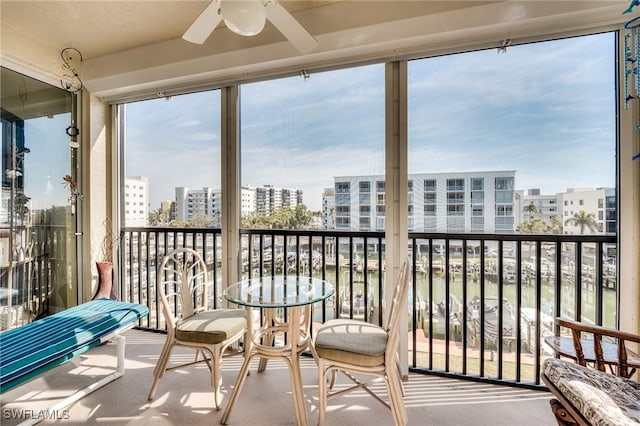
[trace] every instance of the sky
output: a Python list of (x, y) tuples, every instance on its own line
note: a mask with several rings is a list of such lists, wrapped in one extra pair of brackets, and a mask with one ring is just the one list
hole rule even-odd
[[(613, 187), (615, 183), (615, 41), (613, 33), (509, 47), (505, 54), (493, 49), (410, 61), (408, 66), (409, 116), (409, 173), (516, 170), (516, 189), (540, 188), (542, 194), (554, 194), (573, 187)], [(241, 85), (241, 184), (252, 186), (266, 185), (303, 189), (304, 203), (312, 210), (320, 210), (323, 188), (333, 187), (335, 176), (384, 174), (384, 64), (325, 72)], [(148, 176), (150, 188), (150, 209), (155, 211), (163, 200), (174, 200), (176, 186), (220, 188), (220, 91), (205, 92), (133, 103), (126, 105), (126, 176)]]

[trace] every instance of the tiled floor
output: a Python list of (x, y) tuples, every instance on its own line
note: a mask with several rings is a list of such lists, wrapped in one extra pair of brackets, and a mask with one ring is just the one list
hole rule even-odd
[[(160, 382), (155, 399), (149, 403), (147, 396), (152, 380), (152, 373), (165, 337), (161, 334), (132, 330), (127, 332), (126, 375), (78, 401), (65, 411), (48, 414), (58, 415), (56, 422), (72, 425), (218, 425), (223, 411), (214, 411), (208, 369), (203, 365), (168, 372)], [(410, 425), (462, 426), (467, 425), (479, 426), (516, 425), (521, 426), (556, 425), (548, 404), (551, 395), (545, 392), (416, 374), (412, 374), (405, 385), (406, 395), (405, 399)], [(115, 345), (107, 344), (94, 349), (26, 384), (3, 395), (0, 400), (2, 407), (0, 422), (3, 426), (16, 425), (28, 415), (41, 415), (52, 402), (91, 382), (91, 378), (107, 372), (105, 368), (115, 365)], [(246, 426), (295, 425), (295, 419), (288, 371), (284, 362), (270, 360), (266, 372), (257, 374), (254, 367), (247, 379), (229, 420), (230, 425)], [(330, 400), (326, 420), (326, 426), (373, 425), (393, 425), (391, 413), (363, 391), (353, 393)], [(302, 373), (309, 425), (317, 423), (317, 369), (312, 358), (303, 358)], [(223, 361), (223, 390), (226, 394), (233, 385), (242, 357), (231, 357)], [(192, 360), (192, 352), (178, 348), (172, 360)], [(49, 424), (55, 421), (45, 420), (40, 424)]]

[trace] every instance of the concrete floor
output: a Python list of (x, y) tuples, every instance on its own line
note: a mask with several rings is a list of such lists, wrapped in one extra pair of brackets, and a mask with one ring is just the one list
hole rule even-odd
[[(166, 336), (162, 334), (131, 330), (126, 333), (126, 374), (121, 378), (90, 394), (63, 411), (55, 413), (59, 420), (45, 420), (39, 424), (61, 423), (69, 425), (218, 425), (223, 411), (214, 411), (208, 369), (202, 364), (166, 373), (160, 382), (154, 401), (148, 402), (147, 397), (152, 380), (152, 372)], [(462, 426), (466, 425), (481, 426), (516, 425), (521, 426), (556, 425), (548, 405), (551, 393), (412, 373), (405, 385), (406, 394), (405, 401), (410, 425)], [(115, 365), (115, 344), (107, 344), (94, 349), (1, 396), (0, 425), (5, 426), (15, 425), (30, 415), (38, 415), (58, 400), (109, 372), (108, 367)], [(296, 424), (288, 372), (285, 362), (272, 360), (264, 373), (258, 374), (254, 365), (229, 419), (229, 425), (275, 426)], [(326, 425), (393, 425), (391, 413), (362, 390), (329, 400)], [(302, 362), (302, 373), (309, 425), (317, 424), (317, 369), (313, 359), (305, 357)], [(223, 391), (227, 397), (243, 358), (236, 356), (223, 360)], [(179, 362), (193, 359), (193, 351), (177, 349), (171, 361)]]

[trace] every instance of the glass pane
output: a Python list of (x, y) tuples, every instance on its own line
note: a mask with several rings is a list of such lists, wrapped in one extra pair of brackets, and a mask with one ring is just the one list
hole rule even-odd
[[(485, 325), (472, 320), (467, 327), (473, 349), (484, 343), (484, 353), (467, 351), (467, 367), (485, 376), (534, 381), (536, 354), (550, 355), (537, 344), (546, 336), (553, 334), (553, 316), (560, 315), (597, 322), (601, 311), (603, 324), (614, 323), (615, 313), (615, 253), (602, 259), (603, 289), (596, 288), (593, 274), (597, 269), (596, 244), (588, 241), (580, 245), (568, 236), (575, 234), (606, 234), (615, 230), (616, 160), (616, 38), (613, 32), (509, 47), (504, 54), (492, 49), (411, 61), (408, 66), (409, 126), (409, 177), (426, 190), (413, 197), (415, 231), (502, 234), (551, 234), (552, 244), (539, 241), (522, 241), (522, 259), (515, 258), (516, 243), (503, 241), (486, 242), (484, 250), (484, 281), (478, 284), (484, 291)], [(418, 290), (427, 295), (446, 284), (444, 277), (418, 283)], [(502, 343), (496, 328), (498, 312), (502, 305)], [(578, 72), (578, 63), (589, 63), (589, 74)], [(452, 350), (449, 361), (454, 366), (459, 355)], [(476, 282), (468, 282), (468, 291), (475, 291)], [(519, 332), (514, 325), (519, 315), (521, 324)], [(535, 324), (536, 313), (540, 314), (541, 324)], [(427, 186), (432, 187), (435, 195), (426, 193)], [(540, 337), (534, 334), (539, 325)], [(517, 349), (518, 333), (521, 353)], [(447, 302), (435, 299), (434, 304)], [(449, 286), (455, 285), (450, 277)]]
[[(384, 178), (384, 65), (374, 65), (312, 74), (307, 78), (293, 77), (248, 84), (241, 86), (241, 168), (243, 197), (253, 198), (256, 202), (243, 205), (242, 218), (244, 228), (335, 230), (344, 231), (345, 238), (316, 238), (311, 244), (295, 236), (272, 238), (268, 235), (256, 235), (251, 244), (243, 247), (243, 256), (253, 259), (243, 267), (243, 275), (253, 277), (272, 273), (309, 274), (318, 277), (326, 276), (336, 287), (335, 298), (322, 306), (314, 306), (314, 320), (331, 319), (337, 316), (358, 318), (376, 322), (381, 318), (381, 303), (378, 290), (382, 284), (382, 237), (373, 237), (369, 240), (347, 237), (346, 231), (374, 231), (383, 229), (385, 210), (375, 203), (384, 202), (385, 183)], [(295, 204), (283, 203), (280, 194), (286, 190), (298, 192), (299, 196)], [(272, 208), (266, 212), (253, 207), (268, 203)], [(266, 187), (270, 197), (261, 196)]]
[(150, 326), (164, 327), (156, 294), (156, 261), (176, 247), (193, 248), (204, 257), (212, 282), (217, 286), (208, 290), (210, 307), (215, 307), (220, 301), (221, 276), (220, 271), (221, 248), (220, 229), (221, 215), (220, 90), (208, 91), (126, 104), (120, 107), (125, 126), (123, 145), (124, 149), (125, 173), (121, 197), (124, 228), (121, 258), (124, 259), (122, 290), (130, 301), (150, 304), (150, 314), (146, 320)]
[(77, 174), (73, 172), (78, 148), (71, 148), (66, 130), (70, 126), (72, 94), (61, 89), (4, 68), (2, 68), (2, 100), (1, 104), (2, 122), (2, 201), (0, 213), (0, 329), (21, 325), (34, 319), (77, 304), (76, 221), (75, 211), (76, 205), (70, 184), (79, 190)]

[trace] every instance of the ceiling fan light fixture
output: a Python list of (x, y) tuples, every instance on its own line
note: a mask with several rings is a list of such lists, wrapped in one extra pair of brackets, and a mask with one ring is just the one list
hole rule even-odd
[(264, 27), (267, 15), (265, 6), (262, 0), (221, 0), (220, 7), (220, 13), (227, 27), (237, 34), (245, 36), (252, 36), (261, 32)]

